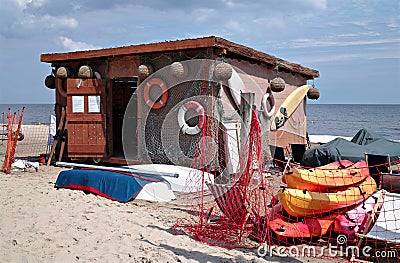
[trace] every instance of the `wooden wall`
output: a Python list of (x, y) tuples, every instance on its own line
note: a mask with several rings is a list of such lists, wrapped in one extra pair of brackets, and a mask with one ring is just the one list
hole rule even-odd
[[(78, 70), (81, 65), (87, 65), (91, 66), (93, 70), (100, 73), (104, 81), (105, 89), (103, 94), (105, 101), (104, 111), (105, 133), (107, 143), (106, 158), (112, 156), (113, 143), (112, 118), (113, 114), (112, 109), (113, 99), (111, 90), (112, 86), (110, 80), (114, 78), (131, 77), (138, 75), (137, 68), (143, 62), (140, 55), (126, 55), (121, 56), (91, 59), (92, 60), (78, 61), (58, 62), (53, 64), (54, 67), (65, 66), (69, 67), (72, 72), (71, 78), (76, 78)], [(275, 69), (262, 64), (253, 63), (243, 60), (228, 58), (228, 62), (232, 65), (239, 68), (245, 74), (239, 74), (249, 76), (243, 79), (246, 87), (250, 87), (248, 92), (255, 92), (255, 103), (258, 109), (260, 109), (261, 100), (268, 86), (268, 81), (272, 80), (276, 75)], [(305, 110), (306, 100), (299, 107), (288, 124), (292, 122), (292, 128), (288, 127), (276, 132), (271, 132), (270, 139), (270, 144), (281, 146), (287, 146), (291, 143), (305, 143), (306, 123), (306, 115)], [(277, 109), (289, 92), (306, 83), (306, 79), (302, 75), (283, 72), (279, 72), (279, 76), (283, 78), (287, 85), (286, 91), (279, 93), (274, 93), (276, 101), (276, 107)], [(203, 50), (193, 50), (181, 53), (174, 52), (164, 53), (171, 57), (185, 53), (188, 58), (193, 57), (200, 51), (208, 56), (212, 57), (208, 48)], [(56, 101), (59, 106), (67, 106), (67, 98), (56, 91)], [(66, 91), (66, 81), (58, 79), (56, 80), (57, 89), (61, 88)], [(163, 54), (161, 52), (156, 54), (143, 54), (147, 57), (151, 59)], [(70, 129), (71, 131), (75, 129), (71, 124)], [(164, 61), (169, 64), (174, 61)], [(59, 120), (59, 113), (57, 113), (57, 120)], [(255, 86), (258, 88), (250, 88)]]

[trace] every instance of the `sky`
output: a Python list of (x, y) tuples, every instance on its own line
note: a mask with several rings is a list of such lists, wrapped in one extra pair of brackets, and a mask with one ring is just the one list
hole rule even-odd
[(312, 103), (361, 103), (400, 104), (400, 1), (396, 0), (262, 0), (258, 1), (244, 0), (144, 0), (140, 1), (128, 0), (0, 0), (0, 104), (49, 104), (55, 102), (54, 91), (45, 87), (44, 78), (51, 73), (50, 64), (40, 62), (40, 54), (114, 47), (215, 35), (295, 63), (318, 70), (321, 75), (313, 82), (321, 93), (320, 99)]

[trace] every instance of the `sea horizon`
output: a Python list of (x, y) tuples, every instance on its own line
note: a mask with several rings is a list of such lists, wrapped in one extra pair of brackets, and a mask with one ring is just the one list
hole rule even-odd
[[(309, 135), (327, 135), (348, 137), (352, 137), (361, 129), (365, 129), (380, 134), (388, 139), (396, 140), (400, 140), (400, 118), (398, 112), (400, 112), (400, 104), (376, 104), (368, 103), (363, 104), (335, 103), (307, 103), (306, 109), (307, 127)], [(50, 122), (50, 115), (54, 113), (54, 104), (49, 103), (45, 104), (0, 104), (0, 113), (4, 113), (0, 118), (6, 118), (9, 106), (13, 112), (21, 110), (24, 105), (26, 107), (23, 120), (23, 124), (35, 124), (40, 123), (45, 124)]]
[[(345, 102), (337, 103), (322, 103), (308, 102), (307, 105), (400, 105), (400, 103), (349, 103)], [(56, 103), (0, 103), (0, 105), (53, 105)]]

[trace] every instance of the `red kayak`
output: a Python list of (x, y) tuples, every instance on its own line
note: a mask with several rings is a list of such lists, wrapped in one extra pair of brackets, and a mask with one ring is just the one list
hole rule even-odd
[(284, 210), (280, 204), (279, 204), (272, 209), (269, 224), (270, 229), (279, 237), (292, 238), (309, 238), (321, 236), (325, 235), (331, 227), (334, 221), (336, 215), (332, 215), (324, 217), (319, 218), (315, 217), (304, 217), (300, 218), (289, 216)]

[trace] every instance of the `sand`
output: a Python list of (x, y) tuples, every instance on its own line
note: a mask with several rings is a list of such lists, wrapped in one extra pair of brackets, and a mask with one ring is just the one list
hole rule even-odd
[[(0, 172), (0, 209), (1, 213), (0, 224), (0, 257), (2, 262), (162, 262), (282, 262), (299, 262), (295, 258), (258, 257), (255, 250), (229, 249), (211, 246), (196, 241), (186, 235), (175, 235), (171, 230), (177, 219), (188, 216), (186, 208), (181, 200), (165, 203), (160, 203), (136, 200), (126, 203), (121, 203), (91, 194), (86, 194), (82, 191), (65, 189), (55, 189), (54, 184), (60, 171), (66, 168), (40, 166), (39, 172), (13, 172), (8, 175)], [(307, 262), (317, 260), (303, 258), (302, 261)]]
[[(176, 235), (171, 229), (178, 219), (188, 217), (190, 212), (185, 205), (186, 201), (180, 194), (176, 192), (177, 200), (167, 203), (161, 203), (136, 200), (126, 203), (121, 203), (78, 190), (60, 189), (54, 188), (54, 184), (60, 171), (67, 169), (41, 165), (38, 172), (33, 171), (19, 172), (14, 171), (8, 175), (0, 172), (0, 262), (172, 262), (318, 262), (330, 262), (326, 260), (309, 258), (273, 257), (259, 258), (255, 250), (235, 249), (227, 249), (208, 245), (194, 240), (189, 236), (182, 234)], [(17, 144), (16, 157), (34, 157), (47, 152), (48, 125), (27, 125), (22, 128), (26, 138)], [(7, 140), (0, 144), (0, 162), (3, 163)]]

